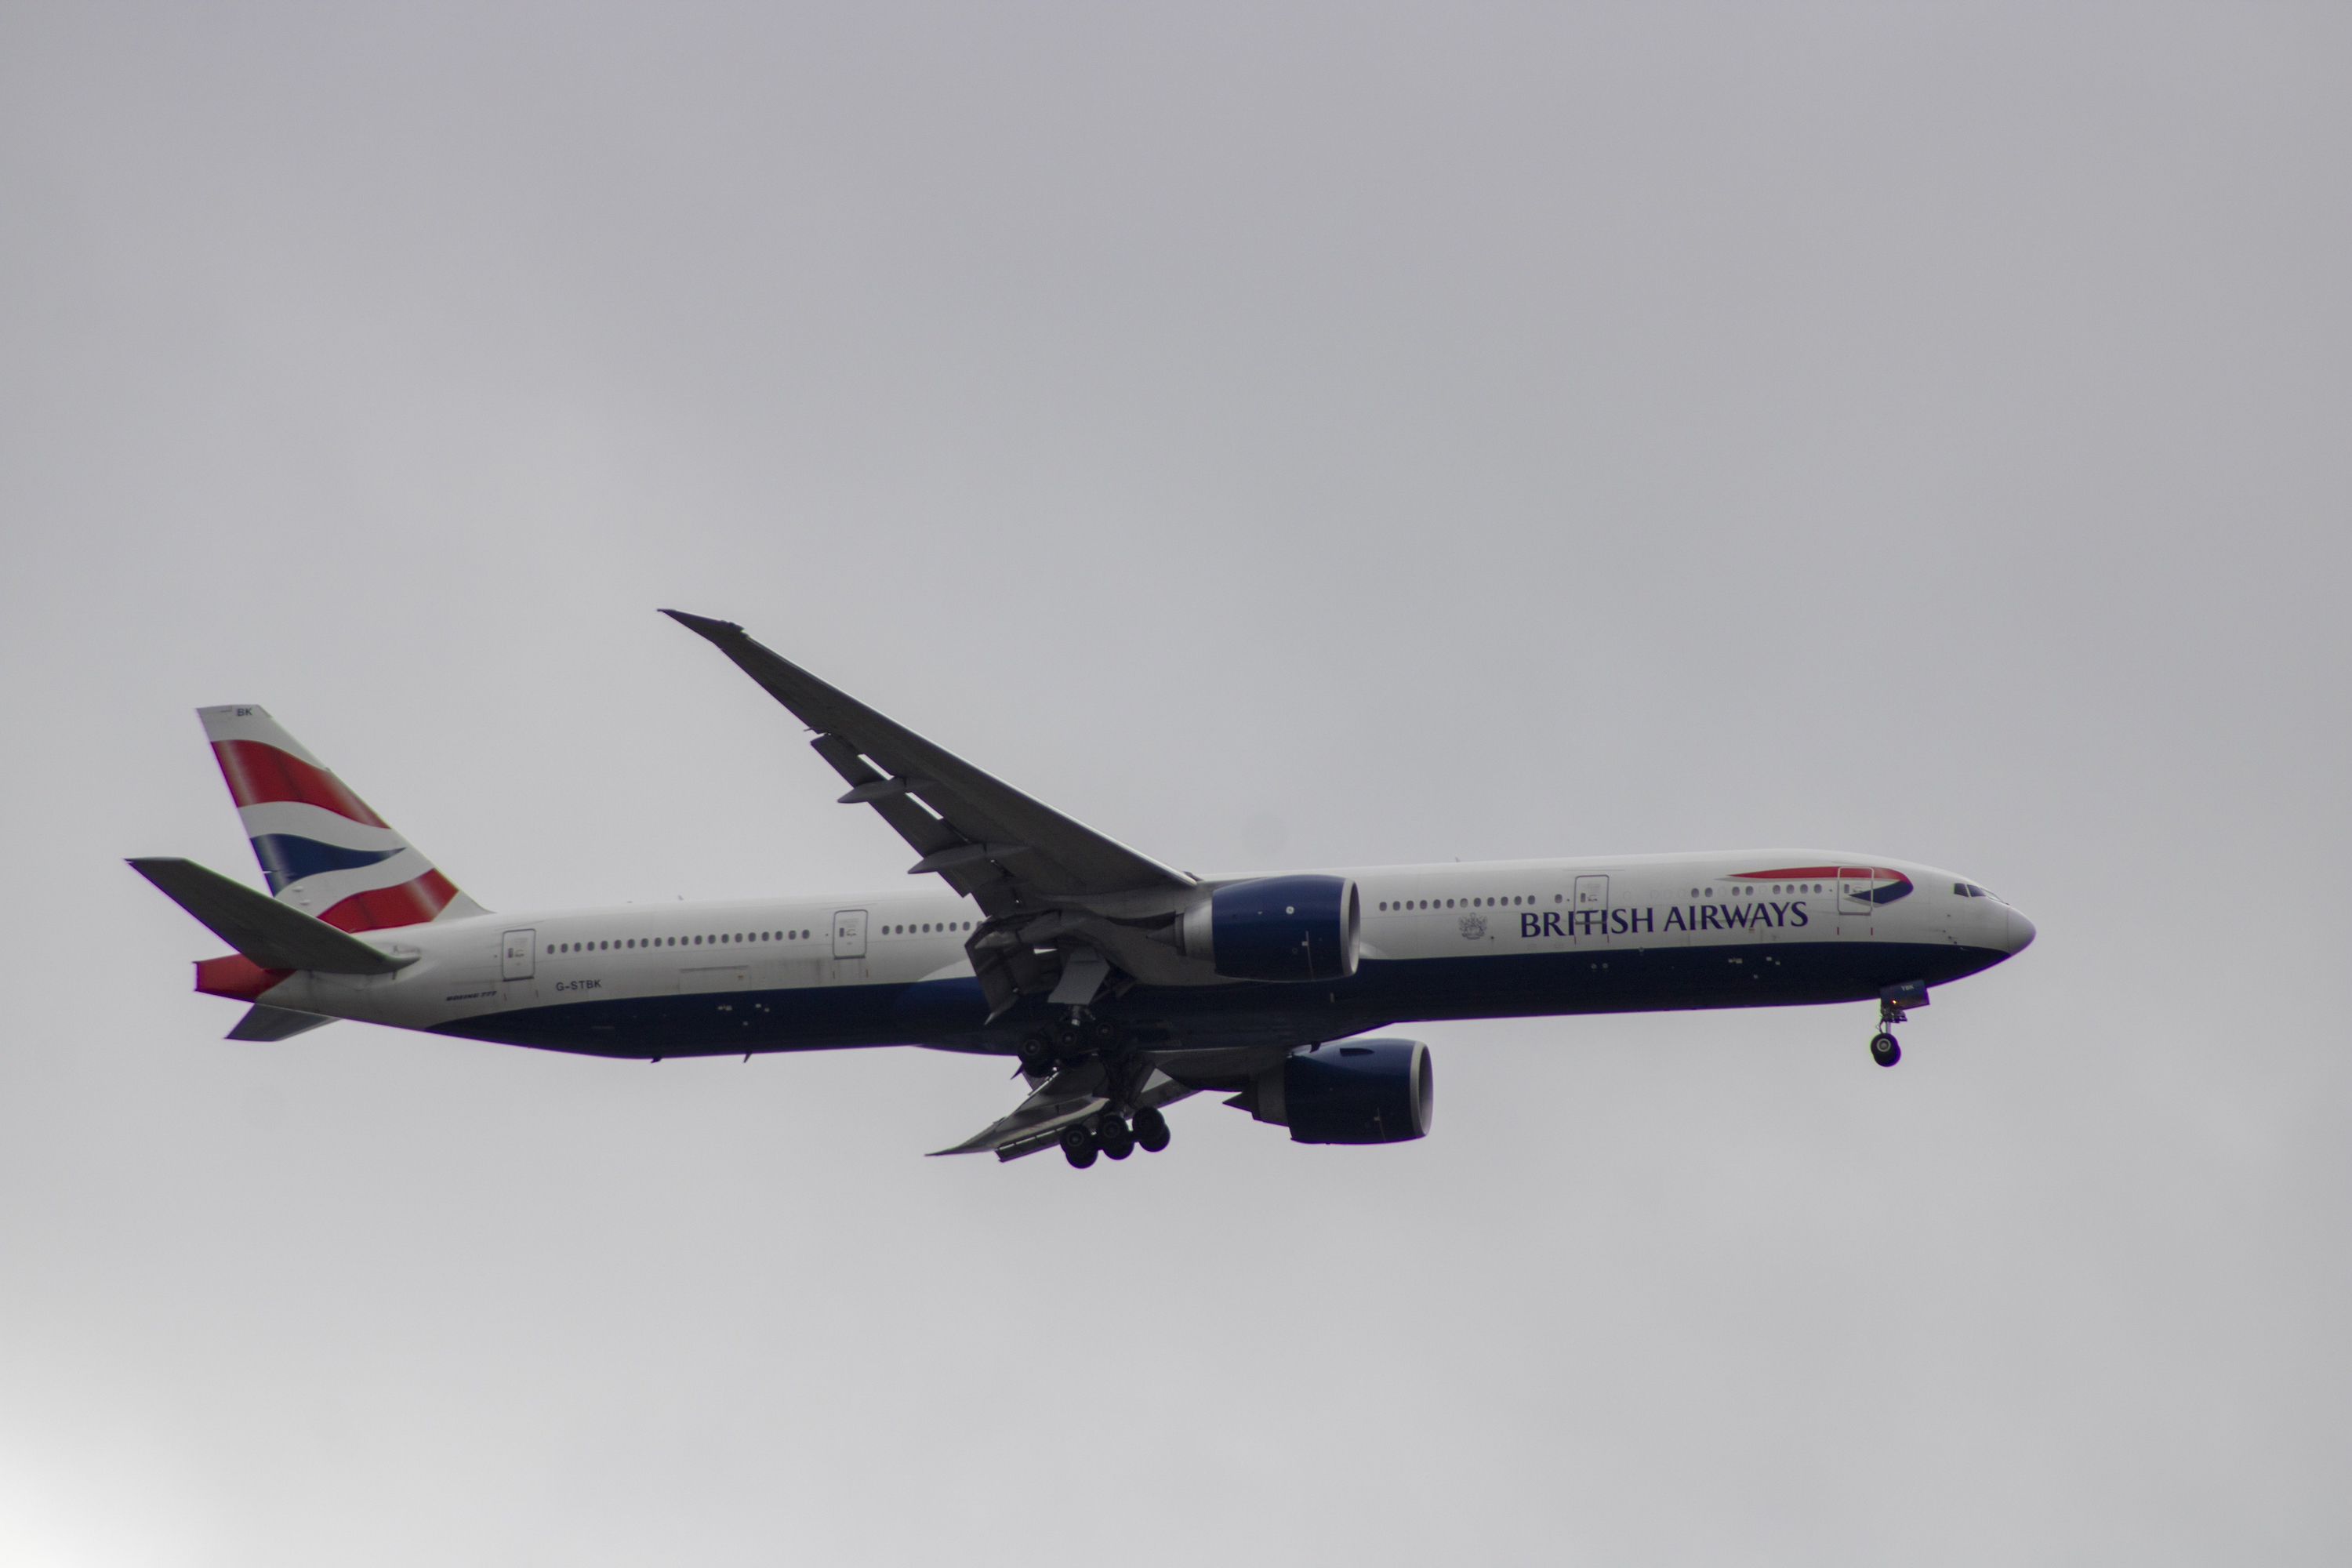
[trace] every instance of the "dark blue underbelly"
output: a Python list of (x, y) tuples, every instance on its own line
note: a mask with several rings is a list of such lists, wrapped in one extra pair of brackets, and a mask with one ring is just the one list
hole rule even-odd
[[(1916, 979), (1939, 985), (2001, 962), (2002, 952), (1938, 944), (1820, 942), (1727, 947), (1669, 947), (1365, 963), (1351, 979), (1328, 984), (1136, 989), (1095, 1009), (1122, 1021), (1139, 1044), (1236, 1045), (1310, 1043), (1401, 1023), (1452, 1019), (1823, 1004), (1874, 999), (1884, 986)], [(632, 1058), (902, 1045), (1003, 1053), (1051, 1016), (1041, 996), (1027, 998), (992, 1027), (976, 980), (647, 996), (519, 1009), (441, 1026), (437, 1033), (541, 1048)]]

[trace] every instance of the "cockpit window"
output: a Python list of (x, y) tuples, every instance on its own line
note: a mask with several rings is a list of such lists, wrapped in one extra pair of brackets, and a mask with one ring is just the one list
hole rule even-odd
[(1954, 885), (1954, 892), (1960, 896), (1975, 898), (1997, 898), (1993, 894), (1977, 884), (1960, 882)]

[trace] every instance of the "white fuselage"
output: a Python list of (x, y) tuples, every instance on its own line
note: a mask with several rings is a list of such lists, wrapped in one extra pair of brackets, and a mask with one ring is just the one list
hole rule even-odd
[[(912, 889), (883, 895), (756, 900), (485, 915), (366, 933), (373, 943), (415, 961), (393, 974), (367, 977), (298, 973), (260, 998), (272, 1005), (410, 1028), (441, 1029), (503, 1015), (641, 999), (697, 996), (725, 1009), (728, 998), (838, 990), (918, 986), (971, 976), (964, 944), (982, 917), (969, 900)], [(1423, 961), (1720, 949), (1771, 963), (1773, 951), (1860, 943), (1969, 949), (1997, 962), (2032, 941), (2032, 928), (2015, 910), (1949, 872), (1884, 858), (1799, 849), (1454, 864), (1345, 869), (1361, 893), (1361, 963), (1367, 970)], [(1436, 1005), (1419, 1017), (1454, 1016), (1455, 1009)], [(1770, 877), (1776, 868), (1832, 874)], [(1872, 902), (1906, 879), (1909, 887), (1886, 902)]]

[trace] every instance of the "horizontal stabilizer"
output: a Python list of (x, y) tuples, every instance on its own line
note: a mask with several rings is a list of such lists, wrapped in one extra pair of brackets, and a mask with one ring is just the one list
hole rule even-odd
[(287, 1039), (337, 1020), (327, 1016), (255, 1004), (226, 1037), (229, 1040), (271, 1042)]
[(415, 959), (394, 957), (350, 934), (243, 884), (181, 858), (132, 858), (128, 864), (237, 952), (265, 968), (363, 974), (391, 973)]

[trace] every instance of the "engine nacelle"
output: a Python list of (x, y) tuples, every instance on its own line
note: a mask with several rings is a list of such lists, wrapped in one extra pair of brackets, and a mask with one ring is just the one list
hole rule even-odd
[(1352, 976), (1358, 966), (1360, 900), (1351, 879), (1318, 875), (1297, 875), (1248, 880), (1215, 888), (1210, 899), (1191, 908), (1169, 931), (1174, 946), (1188, 957), (1209, 962), (1216, 973), (1226, 978), (1279, 982), (1327, 981)]
[(1428, 1133), (1433, 1118), (1433, 1082), (1431, 1054), (1423, 1042), (1403, 1039), (1370, 1039), (1323, 1044), (1295, 1051), (1277, 1068), (1258, 1076), (1234, 1101), (1260, 1121), (1288, 1126), (1293, 1141), (1312, 1143), (1381, 1143), (1415, 1140)]

